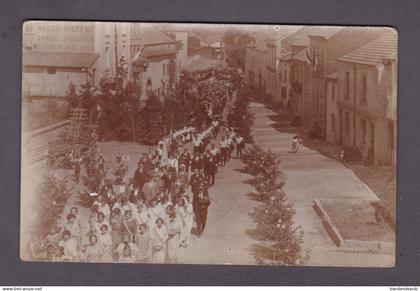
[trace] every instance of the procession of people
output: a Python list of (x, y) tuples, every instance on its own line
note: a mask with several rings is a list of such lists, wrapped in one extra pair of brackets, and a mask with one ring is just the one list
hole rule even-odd
[[(231, 94), (230, 81), (220, 85), (218, 98), (209, 93), (201, 99), (207, 118), (200, 129), (193, 126), (184, 126), (162, 138), (156, 147), (140, 154), (134, 174), (130, 175), (129, 166), (132, 157), (118, 150), (115, 159), (116, 165), (110, 178), (110, 161), (105, 159), (95, 143), (83, 154), (76, 145), (71, 154), (75, 184), (84, 184), (88, 190), (82, 195), (83, 205), (71, 205), (69, 213), (64, 213), (65, 221), (60, 229), (52, 229), (43, 241), (44, 259), (56, 261), (117, 262), (170, 263), (177, 262), (179, 250), (188, 248), (193, 235), (197, 239), (205, 232), (211, 199), (211, 188), (216, 182), (216, 174), (234, 155), (240, 159), (246, 141), (231, 127), (223, 116), (224, 110), (229, 109), (226, 105)], [(215, 72), (209, 71), (194, 75), (193, 81), (202, 92), (208, 92), (216, 81)], [(79, 214), (81, 207), (89, 207), (88, 215)], [(187, 74), (183, 77), (193, 77)]]
[[(73, 207), (67, 217), (67, 222), (56, 238), (57, 247), (53, 260), (72, 261), (88, 261), (151, 262), (155, 263), (176, 262), (179, 249), (188, 247), (192, 234), (199, 238), (205, 230), (208, 210), (211, 203), (209, 189), (215, 182), (215, 176), (219, 167), (224, 166), (234, 152), (238, 156), (244, 146), (244, 139), (237, 135), (233, 129), (223, 126), (217, 116), (210, 127), (200, 133), (194, 128), (184, 128), (163, 139), (156, 148), (142, 154), (133, 176), (128, 178), (119, 176), (118, 168), (126, 167), (127, 156), (117, 153), (117, 177), (114, 181), (106, 178), (98, 193), (88, 193), (92, 203), (90, 208), (88, 221), (81, 221), (77, 207)], [(84, 234), (82, 224), (88, 224), (88, 231)], [(79, 175), (80, 170), (77, 166), (74, 172), (74, 176)]]

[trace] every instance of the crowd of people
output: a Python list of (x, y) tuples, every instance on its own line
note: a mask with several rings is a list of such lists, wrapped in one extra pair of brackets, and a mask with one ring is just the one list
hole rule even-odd
[(85, 189), (79, 196), (79, 205), (75, 205), (65, 212), (59, 227), (55, 227), (39, 240), (30, 240), (30, 256), (35, 259), (55, 261), (122, 262), (144, 262), (157, 263), (176, 262), (180, 250), (188, 247), (193, 236), (199, 239), (206, 227), (208, 209), (211, 203), (209, 190), (215, 183), (217, 170), (229, 161), (233, 154), (240, 158), (246, 142), (232, 127), (225, 115), (231, 109), (230, 104), (236, 95), (235, 88), (239, 86), (243, 76), (235, 70), (221, 69), (207, 69), (194, 72), (183, 72), (181, 79), (183, 86), (197, 93), (198, 111), (189, 119), (183, 121), (186, 125), (162, 138), (155, 148), (141, 154), (134, 173), (130, 172), (130, 157), (126, 154), (118, 152), (115, 158), (116, 165), (105, 159), (95, 142), (83, 151), (76, 145), (68, 157), (71, 161), (75, 183)]
[[(179, 249), (188, 247), (192, 234), (199, 238), (205, 230), (208, 210), (210, 203), (209, 189), (215, 182), (215, 178), (218, 168), (224, 166), (234, 152), (239, 158), (245, 145), (244, 139), (236, 134), (234, 130), (223, 124), (220, 116), (213, 116), (211, 124), (208, 128), (200, 132), (192, 127), (185, 127), (162, 139), (156, 148), (142, 154), (132, 177), (127, 177), (129, 156), (120, 153), (116, 155), (117, 166), (114, 172), (115, 179), (106, 178), (96, 186), (97, 192), (88, 192), (86, 197), (90, 202), (88, 221), (83, 221), (78, 207), (72, 207), (63, 226), (59, 231), (53, 230), (45, 239), (49, 260), (60, 261), (119, 262), (150, 262), (155, 263), (176, 262)], [(86, 168), (86, 172), (105, 173), (105, 161), (101, 154), (94, 170)], [(79, 181), (81, 163), (77, 163), (74, 169), (75, 180)]]

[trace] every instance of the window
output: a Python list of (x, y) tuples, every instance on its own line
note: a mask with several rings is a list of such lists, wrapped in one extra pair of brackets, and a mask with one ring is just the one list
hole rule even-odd
[(345, 134), (348, 135), (350, 134), (350, 119), (349, 112), (345, 112)]
[(361, 85), (361, 104), (366, 104), (367, 96), (367, 76), (365, 75), (362, 76)]
[(335, 115), (333, 112), (331, 115), (331, 130), (334, 134), (336, 130)]
[(165, 76), (166, 72), (165, 73), (166, 69), (165, 64), (164, 62), (162, 66), (163, 66), (163, 76)]
[(350, 72), (346, 72), (345, 75), (345, 96), (344, 94), (345, 99), (349, 99), (350, 97)]
[(332, 85), (331, 90), (331, 98), (334, 102), (335, 98), (335, 85)]
[(361, 120), (361, 127), (362, 143), (365, 144), (366, 144), (366, 140), (367, 126), (366, 120), (363, 117)]

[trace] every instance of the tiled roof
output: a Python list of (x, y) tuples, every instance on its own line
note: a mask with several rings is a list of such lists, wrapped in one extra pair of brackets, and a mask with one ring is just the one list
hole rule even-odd
[(397, 59), (397, 34), (392, 32), (388, 32), (382, 36), (351, 52), (337, 59), (339, 61), (343, 61), (363, 64), (372, 65), (381, 65), (385, 59)]
[(98, 58), (100, 54), (94, 53), (85, 53), (63, 52), (46, 52), (24, 51), (22, 57), (22, 62), (23, 66), (55, 67), (80, 68), (86, 68), (91, 66)]

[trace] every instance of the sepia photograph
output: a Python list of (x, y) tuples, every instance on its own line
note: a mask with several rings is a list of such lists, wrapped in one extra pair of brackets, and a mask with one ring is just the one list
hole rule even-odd
[(373, 267), (391, 267), (395, 266), (396, 222), (397, 105), (398, 32), (391, 27), (169, 23), (49, 21), (25, 21), (22, 28), (22, 84), (20, 258), (25, 261), (109, 263)]

